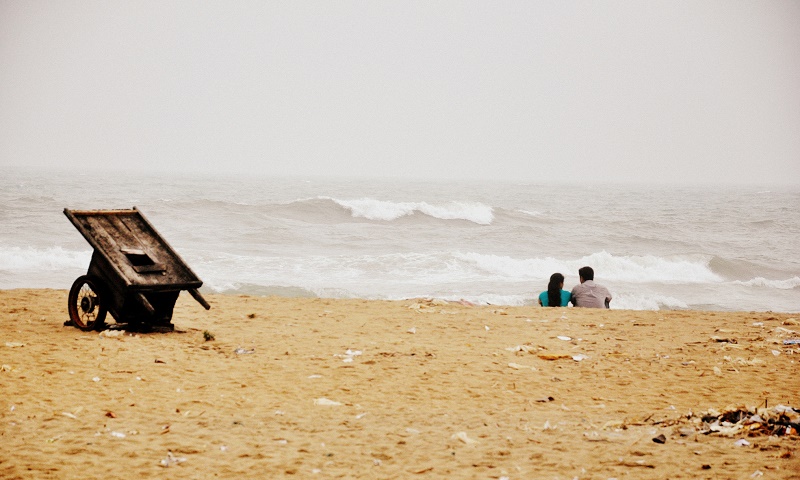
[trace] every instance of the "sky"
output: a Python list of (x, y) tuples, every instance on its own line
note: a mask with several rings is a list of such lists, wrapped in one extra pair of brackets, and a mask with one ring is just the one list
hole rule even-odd
[(0, 0), (0, 167), (33, 166), (82, 170), (120, 169), (148, 172), (194, 172), (281, 176), (381, 177), (442, 180), (497, 180), (573, 183), (708, 183), (800, 185), (800, 1), (669, 0), (665, 1), (326, 1), (32, 1)]

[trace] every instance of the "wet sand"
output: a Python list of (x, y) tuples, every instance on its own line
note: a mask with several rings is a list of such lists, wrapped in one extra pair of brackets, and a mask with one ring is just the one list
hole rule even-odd
[[(434, 301), (370, 301), (205, 295), (213, 309), (205, 312), (187, 293), (182, 293), (173, 316), (176, 332), (143, 334), (83, 332), (62, 324), (67, 319), (66, 290), (8, 290), (0, 293), (0, 478), (506, 478), (510, 479), (707, 478), (800, 478), (799, 435), (769, 435), (759, 430), (704, 434), (698, 417), (711, 409), (800, 406), (800, 346), (784, 345), (783, 340), (800, 337), (800, 314), (680, 311), (629, 311), (562, 308), (472, 306)], [(663, 434), (664, 444), (652, 441)]]

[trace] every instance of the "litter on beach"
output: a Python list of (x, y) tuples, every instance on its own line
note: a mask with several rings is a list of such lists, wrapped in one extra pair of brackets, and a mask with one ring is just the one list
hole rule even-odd
[(187, 461), (186, 457), (178, 457), (174, 456), (172, 452), (168, 451), (167, 457), (160, 461), (160, 465), (163, 467), (170, 467), (174, 465), (178, 465)]

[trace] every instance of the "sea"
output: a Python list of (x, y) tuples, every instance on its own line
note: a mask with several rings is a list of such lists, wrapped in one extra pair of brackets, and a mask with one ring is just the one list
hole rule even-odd
[(93, 249), (63, 214), (64, 209), (112, 209), (137, 207), (204, 283), (201, 291), (237, 295), (377, 299), (435, 298), (505, 306), (533, 305), (553, 272), (564, 273), (566, 290), (578, 283), (578, 268), (589, 265), (595, 270), (595, 281), (612, 291), (611, 309), (800, 312), (800, 187), (748, 186), (580, 185), (519, 182), (269, 177), (254, 175), (215, 175), (186, 172), (160, 173), (0, 168), (0, 289), (34, 288), (69, 289), (73, 281), (87, 271)]

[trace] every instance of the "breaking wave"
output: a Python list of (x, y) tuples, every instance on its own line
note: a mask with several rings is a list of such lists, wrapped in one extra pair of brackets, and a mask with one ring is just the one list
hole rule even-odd
[(432, 204), (425, 202), (397, 202), (380, 200), (369, 198), (346, 200), (327, 198), (344, 208), (350, 211), (353, 217), (362, 217), (370, 220), (385, 221), (391, 221), (418, 213), (443, 220), (465, 220), (481, 225), (488, 225), (492, 223), (494, 217), (492, 207), (477, 202), (457, 202), (453, 201), (440, 204)]
[(720, 283), (723, 279), (712, 271), (707, 259), (676, 258), (672, 259), (654, 256), (615, 256), (603, 251), (573, 260), (565, 260), (550, 258), (513, 259), (505, 256), (489, 255), (473, 253), (459, 254), (459, 258), (472, 263), (482, 270), (493, 275), (527, 278), (542, 278), (544, 273), (548, 276), (554, 272), (560, 272), (566, 275), (576, 275), (577, 270), (586, 265), (593, 265), (597, 279), (635, 283), (655, 282), (664, 283)]
[(51, 271), (67, 269), (73, 269), (84, 270), (88, 267), (91, 256), (91, 251), (76, 251), (66, 250), (59, 246), (41, 249), (30, 247), (0, 247), (0, 270), (17, 273), (40, 271)]
[(800, 277), (795, 276), (795, 277), (784, 280), (771, 280), (761, 277), (757, 277), (747, 281), (735, 281), (731, 283), (751, 287), (759, 287), (772, 288), (784, 290), (794, 289), (800, 287)]

